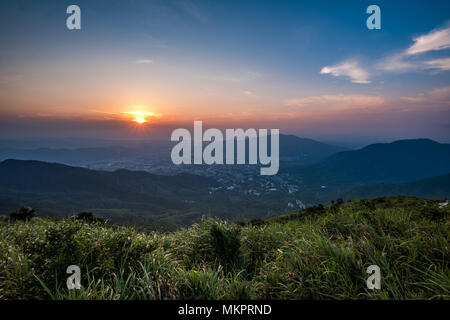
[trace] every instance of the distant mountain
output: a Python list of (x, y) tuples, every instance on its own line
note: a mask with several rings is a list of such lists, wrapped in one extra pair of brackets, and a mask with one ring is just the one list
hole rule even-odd
[(3, 188), (15, 191), (35, 193), (56, 192), (81, 192), (86, 193), (93, 192), (106, 195), (117, 194), (123, 196), (127, 195), (148, 194), (155, 196), (179, 194), (190, 193), (192, 189), (205, 190), (209, 187), (217, 186), (217, 182), (210, 178), (188, 174), (180, 174), (173, 176), (156, 175), (141, 171), (118, 170), (113, 172), (99, 171), (55, 163), (27, 160), (6, 160), (0, 163), (0, 184)]
[(448, 199), (450, 195), (450, 174), (434, 177), (412, 182), (395, 184), (383, 183), (373, 184), (357, 187), (350, 190), (342, 196), (346, 199), (368, 198), (389, 195), (398, 195), (422, 197), (424, 198), (438, 200)]
[[(228, 167), (188, 166), (196, 168), (198, 174), (208, 170), (209, 177), (192, 174), (160, 175), (142, 171), (117, 170), (113, 171), (100, 171), (54, 163), (29, 160), (6, 160), (0, 163), (0, 212), (9, 212), (21, 205), (28, 205), (36, 208), (38, 212), (54, 215), (64, 212), (78, 212), (86, 210), (108, 217), (137, 215), (154, 218), (158, 222), (170, 220), (178, 225), (189, 224), (205, 215), (229, 219), (249, 219), (257, 217), (267, 217), (282, 212), (289, 212), (304, 206), (328, 202), (339, 197), (347, 199), (398, 194), (440, 199), (448, 196), (450, 167), (450, 145), (425, 139), (396, 141), (388, 144), (374, 144), (358, 150), (339, 152), (315, 163), (307, 165), (296, 165), (308, 162), (307, 157), (323, 155), (335, 148), (313, 141), (292, 136), (281, 136), (280, 142), (285, 150), (299, 148), (290, 154), (299, 159), (281, 165), (279, 175), (267, 178), (259, 176), (243, 167)], [(122, 153), (120, 148), (105, 148), (103, 152)]]
[(370, 145), (359, 150), (339, 152), (315, 164), (307, 166), (299, 166), (288, 168), (283, 172), (297, 175), (308, 183), (319, 183), (327, 185), (332, 184), (336, 185), (347, 184), (362, 184), (382, 182), (407, 182), (450, 173), (450, 144), (443, 144), (427, 139), (417, 139), (415, 140), (402, 140), (391, 143)]
[(281, 160), (287, 161), (304, 160), (311, 162), (323, 159), (333, 154), (346, 150), (346, 148), (330, 145), (310, 139), (302, 138), (298, 137), (294, 135), (280, 135), (280, 156)]
[[(0, 148), (0, 161), (8, 159), (27, 160), (36, 160), (48, 162), (56, 162), (71, 165), (83, 165), (99, 161), (116, 161), (121, 160), (126, 161), (145, 162), (153, 158), (164, 159), (169, 163), (171, 148), (177, 143), (169, 141), (154, 141), (150, 142), (134, 143), (128, 146), (116, 146), (81, 148), (64, 149), (66, 148), (41, 148), (33, 149), (11, 148)], [(311, 163), (329, 156), (337, 152), (347, 150), (344, 148), (333, 146), (309, 139), (302, 138), (292, 135), (280, 135), (280, 157), (282, 161), (299, 161), (303, 163)]]
[(196, 203), (207, 203), (209, 188), (218, 186), (216, 181), (210, 178), (187, 174), (181, 174), (173, 176), (165, 176), (155, 175), (145, 172), (122, 170), (111, 172), (99, 171), (53, 163), (48, 163), (37, 161), (7, 160), (0, 163), (0, 212), (10, 212), (22, 205), (30, 206), (36, 208), (39, 214), (58, 216), (65, 212), (75, 212), (88, 211), (99, 213), (106, 218), (116, 220), (129, 220), (135, 215), (151, 217), (158, 220), (160, 224), (165, 224), (158, 219), (166, 219), (171, 216), (178, 215), (175, 225), (191, 223), (194, 218), (199, 218), (207, 209), (207, 204), (202, 207)]
[(176, 226), (189, 225), (203, 216), (218, 217), (224, 219), (243, 219), (270, 216), (278, 212), (286, 210), (288, 201), (275, 192), (259, 197), (226, 188), (213, 178), (185, 173), (170, 176), (153, 174), (143, 171), (118, 170), (114, 171), (100, 171), (54, 163), (29, 160), (6, 160), (0, 163), (0, 213), (8, 213), (23, 205), (35, 208), (39, 215), (59, 216), (84, 211), (90, 211), (102, 217), (116, 221), (134, 221), (158, 225)]
[(62, 163), (72, 165), (78, 165), (97, 161), (114, 160), (126, 160), (153, 157), (162, 154), (166, 154), (170, 157), (170, 147), (167, 142), (155, 141), (152, 142), (136, 144), (127, 147), (119, 146), (80, 148), (67, 149), (63, 148), (40, 148), (34, 149), (8, 148), (0, 148), (0, 161), (8, 159), (27, 160), (33, 160)]
[(23, 160), (33, 160), (55, 162), (70, 164), (76, 164), (88, 161), (96, 161), (106, 159), (116, 159), (121, 157), (126, 154), (130, 155), (130, 151), (128, 148), (120, 147), (100, 147), (96, 148), (89, 148), (67, 149), (60, 148), (60, 149), (47, 148), (27, 149), (5, 148), (0, 149), (0, 160), (12, 159)]

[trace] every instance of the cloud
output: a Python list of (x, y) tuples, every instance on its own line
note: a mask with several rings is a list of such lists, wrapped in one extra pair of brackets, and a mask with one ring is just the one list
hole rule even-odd
[(323, 95), (289, 99), (284, 102), (288, 106), (305, 109), (312, 110), (342, 111), (349, 110), (370, 110), (383, 108), (385, 106), (386, 102), (384, 98), (380, 96), (375, 96), (352, 94), (348, 95), (342, 94), (336, 95)]
[(387, 57), (380, 61), (376, 66), (377, 69), (392, 72), (405, 72), (417, 70), (422, 70), (433, 69), (439, 71), (443, 71), (450, 70), (450, 58), (443, 58), (431, 60), (427, 60), (422, 56), (431, 51), (438, 51), (450, 48), (450, 27), (443, 29), (435, 29), (424, 35), (412, 39), (415, 42), (408, 48), (399, 53)]
[(351, 82), (355, 83), (364, 84), (370, 83), (369, 78), (369, 73), (361, 67), (357, 61), (346, 61), (340, 64), (332, 66), (326, 66), (321, 69), (320, 74), (330, 74), (336, 77), (344, 76), (345, 77), (350, 78)]
[(450, 58), (441, 58), (429, 60), (416, 60), (418, 59), (412, 60), (405, 54), (399, 54), (397, 55), (389, 56), (376, 65), (376, 69), (377, 68), (384, 71), (393, 72), (406, 72), (420, 70), (450, 71)]
[(407, 55), (413, 55), (423, 53), (430, 51), (442, 50), (445, 49), (450, 48), (450, 27), (443, 29), (433, 30), (427, 34), (414, 38), (414, 44), (407, 49), (406, 52)]
[(405, 58), (405, 54), (403, 53), (399, 53), (401, 54), (391, 55), (384, 59), (380, 62), (376, 64), (376, 68), (384, 71), (395, 72), (404, 72), (414, 70), (418, 68), (417, 62), (415, 63), (406, 59)]
[(434, 106), (446, 106), (446, 107), (450, 106), (450, 86), (445, 87), (437, 88), (424, 92), (420, 93), (415, 96), (409, 97), (402, 97), (401, 100), (414, 103), (420, 103), (421, 105)]
[(444, 71), (446, 70), (450, 70), (450, 58), (443, 58), (441, 59), (435, 59), (433, 60), (425, 61), (425, 65), (430, 69), (436, 69)]
[[(437, 119), (450, 112), (450, 86), (447, 87), (437, 88), (426, 91), (413, 96), (397, 98), (387, 98), (377, 95), (351, 94), (336, 94), (312, 96), (303, 97), (288, 99), (283, 102), (285, 106), (278, 118), (291, 119), (296, 119), (297, 121), (316, 122), (329, 121), (330, 125), (340, 119), (345, 121), (350, 128), (358, 124), (348, 119), (360, 119), (364, 118), (370, 121), (382, 121), (379, 119), (384, 119), (389, 122), (397, 118), (396, 123), (404, 121), (408, 117), (418, 123), (422, 123), (426, 117), (434, 117)], [(384, 122), (380, 122), (380, 126), (384, 126)]]
[(149, 59), (139, 59), (141, 60), (136, 60), (135, 63), (138, 64), (149, 64), (153, 63), (153, 60)]

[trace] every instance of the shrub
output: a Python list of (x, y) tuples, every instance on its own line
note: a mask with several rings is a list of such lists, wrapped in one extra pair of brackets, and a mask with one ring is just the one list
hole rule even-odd
[(99, 218), (94, 216), (92, 212), (79, 212), (75, 218), (77, 220), (81, 220), (90, 223), (100, 222), (104, 222), (104, 219)]
[(24, 207), (22, 206), (19, 210), (15, 211), (10, 214), (10, 219), (13, 221), (18, 221), (16, 220), (24, 221), (28, 221), (35, 217), (35, 209), (30, 208), (28, 207)]
[(238, 265), (240, 261), (240, 246), (239, 231), (237, 228), (233, 228), (229, 229), (221, 228), (217, 225), (212, 225), (211, 230), (211, 234), (214, 247), (214, 252), (220, 264), (228, 270)]
[(446, 215), (446, 211), (434, 205), (426, 205), (421, 208), (420, 213), (422, 216), (428, 219), (435, 221), (442, 221), (444, 220)]

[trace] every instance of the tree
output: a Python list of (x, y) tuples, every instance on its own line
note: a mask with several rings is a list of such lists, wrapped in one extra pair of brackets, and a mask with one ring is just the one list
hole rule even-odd
[(26, 207), (22, 206), (19, 210), (15, 211), (10, 214), (10, 219), (13, 221), (18, 221), (16, 220), (24, 221), (28, 221), (34, 217), (36, 216), (35, 213), (35, 209), (28, 207)]
[(104, 220), (100, 218), (94, 216), (93, 213), (89, 212), (81, 212), (74, 218), (77, 220), (82, 220), (89, 223), (92, 222), (101, 222)]

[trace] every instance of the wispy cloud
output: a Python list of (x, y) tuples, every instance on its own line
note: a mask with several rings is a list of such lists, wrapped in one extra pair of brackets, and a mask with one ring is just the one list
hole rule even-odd
[(383, 108), (386, 102), (384, 98), (380, 96), (376, 96), (352, 94), (348, 95), (344, 94), (340, 94), (336, 95), (326, 95), (295, 98), (286, 100), (285, 103), (288, 106), (299, 108), (306, 110), (321, 110), (334, 111), (357, 110), (366, 110)]
[(450, 58), (444, 58), (428, 60), (424, 57), (428, 52), (434, 51), (438, 51), (450, 48), (450, 27), (442, 29), (437, 29), (433, 30), (428, 33), (413, 39), (414, 43), (409, 47), (401, 52), (387, 57), (381, 60), (376, 66), (377, 69), (385, 71), (396, 72), (406, 72), (416, 70), (422, 70), (433, 69), (437, 71), (443, 71), (450, 70), (449, 66), (450, 62)]
[(441, 58), (429, 60), (419, 59), (421, 60), (415, 59), (411, 60), (407, 55), (403, 54), (396, 54), (388, 57), (384, 59), (376, 65), (377, 69), (389, 72), (397, 72), (401, 73), (420, 70), (448, 71), (450, 70), (450, 58)]
[(441, 51), (450, 48), (450, 27), (446, 27), (432, 30), (423, 35), (413, 38), (413, 44), (406, 48), (394, 54), (389, 55), (375, 63), (367, 65), (363, 68), (357, 60), (348, 60), (336, 65), (323, 67), (320, 72), (322, 74), (330, 74), (336, 77), (345, 77), (354, 83), (366, 84), (371, 82), (370, 79), (374, 74), (380, 74), (380, 71), (385, 72), (394, 72), (401, 73), (415, 71), (423, 71), (430, 70), (434, 72), (446, 71), (450, 71), (450, 58), (446, 57), (431, 59), (427, 53), (434, 51)]
[(330, 74), (336, 77), (340, 77), (341, 76), (349, 78), (353, 83), (365, 84), (370, 83), (369, 78), (369, 73), (361, 67), (357, 61), (353, 60), (354, 61), (346, 61), (342, 63), (332, 66), (326, 66), (321, 69), (320, 74)]
[(448, 112), (450, 105), (450, 86), (445, 87), (436, 88), (416, 94), (417, 95), (391, 99), (376, 95), (352, 94), (338, 94), (311, 96), (288, 99), (284, 101), (284, 105), (291, 108), (283, 111), (290, 117), (304, 119), (312, 117), (333, 119), (340, 117), (351, 117), (361, 115), (389, 115), (401, 113), (422, 112), (440, 112), (444, 111)]
[(414, 70), (418, 68), (418, 64), (417, 61), (408, 61), (404, 53), (397, 54), (386, 57), (376, 64), (375, 68), (383, 71), (394, 72), (404, 72)]
[(424, 92), (420, 93), (414, 96), (408, 97), (402, 97), (401, 100), (414, 103), (418, 103), (422, 106), (426, 105), (427, 106), (446, 106), (446, 107), (450, 106), (450, 86), (445, 87), (437, 88)]
[(441, 59), (437, 59), (426, 61), (425, 62), (426, 67), (430, 69), (436, 69), (444, 71), (445, 70), (450, 70), (450, 58), (443, 58)]
[(135, 63), (138, 64), (149, 64), (153, 63), (153, 60), (149, 59), (139, 59), (141, 60), (136, 60)]
[(445, 49), (450, 48), (450, 27), (443, 29), (437, 29), (433, 30), (427, 34), (414, 38), (414, 44), (407, 49), (406, 52), (407, 55), (413, 55), (423, 53), (430, 51), (442, 50)]

